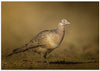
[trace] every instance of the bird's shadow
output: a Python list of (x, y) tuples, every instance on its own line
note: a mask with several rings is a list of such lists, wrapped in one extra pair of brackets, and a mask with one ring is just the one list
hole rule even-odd
[(61, 61), (58, 61), (54, 62), (49, 62), (49, 64), (81, 64), (85, 62), (71, 62)]
[[(56, 61), (54, 62), (49, 62), (49, 64), (81, 64), (88, 63), (92, 63), (90, 62), (72, 62), (60, 61)], [(45, 60), (44, 63), (46, 63)], [(40, 62), (39, 60), (38, 62)]]

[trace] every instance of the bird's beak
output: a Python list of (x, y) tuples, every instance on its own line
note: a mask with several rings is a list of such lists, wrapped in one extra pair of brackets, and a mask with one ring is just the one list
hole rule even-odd
[(62, 19), (61, 22), (62, 23), (65, 25), (67, 24), (71, 24), (68, 20), (64, 19)]
[(68, 24), (72, 24), (69, 22), (64, 23), (67, 25)]

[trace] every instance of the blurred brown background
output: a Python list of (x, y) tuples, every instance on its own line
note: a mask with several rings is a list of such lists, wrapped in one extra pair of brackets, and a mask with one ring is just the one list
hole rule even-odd
[[(2, 21), (1, 19), (2, 39), (2, 69), (60, 69), (98, 69), (99, 51), (99, 2), (2, 2), (1, 5), (1, 10), (2, 16), (1, 14)], [(68, 24), (65, 28), (66, 32), (66, 33), (63, 41), (59, 48), (55, 49), (48, 57), (50, 62), (63, 61), (70, 62), (68, 61), (75, 62), (82, 62), (85, 64), (82, 64), (58, 64), (50, 64), (49, 66), (45, 66), (41, 65), (37, 62), (35, 61), (38, 60), (39, 62), (40, 56), (37, 54), (35, 54), (30, 50), (23, 53), (18, 54), (8, 58), (5, 56), (12, 52), (13, 49), (18, 48), (22, 46), (28, 42), (37, 34), (41, 31), (43, 30), (52, 29), (56, 28), (61, 19), (64, 19), (62, 18), (68, 19), (71, 23), (70, 27)], [(93, 62), (92, 63), (88, 63), (89, 62)], [(88, 62), (86, 63), (83, 62)]]

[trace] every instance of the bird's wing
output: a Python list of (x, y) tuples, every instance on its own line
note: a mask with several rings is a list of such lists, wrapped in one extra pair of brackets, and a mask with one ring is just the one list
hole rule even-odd
[(41, 46), (45, 46), (45, 44), (44, 43), (47, 32), (47, 30), (45, 31), (43, 31), (38, 34), (36, 35), (38, 36), (36, 36), (30, 41), (22, 47), (20, 48), (18, 48), (12, 51), (15, 53), (23, 52), (29, 49), (36, 48)]
[(41, 47), (45, 47), (46, 43), (47, 43), (46, 40), (46, 36), (50, 33), (52, 32), (50, 30), (46, 30), (44, 31), (43, 31), (36, 35), (35, 37), (22, 47), (20, 48), (14, 49), (12, 53), (7, 56), (10, 56), (14, 54), (26, 51), (26, 50), (35, 48), (43, 46)]

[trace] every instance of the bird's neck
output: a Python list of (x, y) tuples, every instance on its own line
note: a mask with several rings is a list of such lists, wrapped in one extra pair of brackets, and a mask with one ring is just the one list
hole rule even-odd
[(60, 24), (58, 24), (57, 31), (57, 33), (61, 33), (60, 34), (64, 32), (65, 31), (64, 24), (63, 26), (60, 22)]

